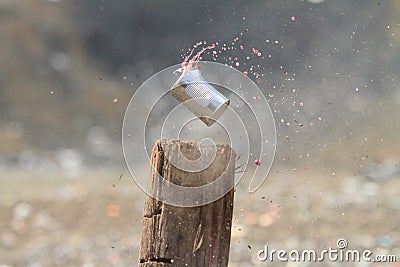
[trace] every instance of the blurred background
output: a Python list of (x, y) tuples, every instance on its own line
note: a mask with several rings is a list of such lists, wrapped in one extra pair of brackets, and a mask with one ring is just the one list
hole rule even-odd
[[(271, 173), (261, 189), (249, 196), (246, 185), (238, 185), (235, 200), (230, 260), (230, 266), (313, 266), (313, 264), (262, 263), (257, 260), (257, 251), (267, 245), (273, 249), (323, 249), (329, 246), (336, 247), (337, 238), (346, 238), (351, 249), (371, 249), (375, 254), (394, 254), (400, 260), (400, 62), (400, 1), (376, 0), (236, 1), (209, 0), (199, 1), (150, 1), (104, 0), (100, 1), (56, 0), (0, 0), (0, 266), (132, 266), (136, 264), (139, 246), (144, 195), (135, 184), (125, 166), (121, 144), (121, 130), (124, 113), (130, 98), (141, 83), (159, 70), (182, 61), (185, 54), (197, 42), (217, 43), (217, 58), (209, 50), (202, 59), (229, 64), (248, 74), (262, 89), (273, 111), (277, 128), (277, 153)], [(395, 263), (385, 264), (360, 263), (353, 266), (400, 266)], [(340, 265), (326, 262), (325, 266)]]

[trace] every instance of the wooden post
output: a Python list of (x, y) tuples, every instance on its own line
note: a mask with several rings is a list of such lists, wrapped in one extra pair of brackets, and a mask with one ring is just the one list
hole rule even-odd
[[(233, 206), (234, 190), (232, 189), (223, 197), (209, 204), (196, 207), (177, 207), (160, 202), (148, 195), (145, 202), (141, 246), (139, 256), (139, 267), (182, 266), (198, 267), (215, 266), (228, 267)], [(199, 155), (198, 144), (191, 142), (160, 140), (154, 145), (152, 160), (153, 169), (171, 182), (179, 185), (192, 186), (201, 186), (217, 178), (225, 171), (229, 175), (232, 186), (234, 182), (234, 165), (236, 154), (227, 146), (218, 145), (215, 159), (207, 168), (199, 173), (186, 172), (175, 167), (168, 160), (165, 155), (166, 150), (169, 155), (176, 153), (180, 150), (185, 157), (195, 159)], [(207, 147), (202, 152), (202, 158), (208, 154)]]

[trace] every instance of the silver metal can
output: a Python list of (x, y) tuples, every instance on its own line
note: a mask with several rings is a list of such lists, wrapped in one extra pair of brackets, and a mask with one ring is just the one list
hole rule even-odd
[(174, 85), (170, 92), (173, 97), (183, 104), (194, 114), (208, 126), (211, 126), (224, 112), (229, 105), (230, 101), (216, 89), (206, 81), (204, 79), (199, 68), (196, 68), (181, 76)]

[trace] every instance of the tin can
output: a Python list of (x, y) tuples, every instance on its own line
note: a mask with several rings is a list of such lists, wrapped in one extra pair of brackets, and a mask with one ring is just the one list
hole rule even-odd
[(208, 126), (212, 126), (224, 112), (229, 105), (230, 101), (216, 89), (204, 79), (199, 68), (196, 68), (189, 71), (180, 77), (174, 85), (170, 92), (173, 97), (183, 104), (202, 121)]

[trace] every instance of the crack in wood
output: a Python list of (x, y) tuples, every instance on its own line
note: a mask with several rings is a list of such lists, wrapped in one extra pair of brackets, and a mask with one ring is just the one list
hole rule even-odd
[(150, 258), (148, 259), (141, 259), (140, 258), (139, 263), (151, 263), (149, 262), (163, 263), (172, 264), (174, 262), (173, 259), (163, 258)]
[(193, 251), (193, 253), (197, 252), (201, 247), (203, 243), (204, 231), (203, 233), (202, 224), (200, 221), (200, 223), (197, 230), (194, 242)]
[(149, 218), (160, 217), (162, 213), (162, 209), (160, 208), (161, 209), (157, 210), (157, 213), (151, 214), (144, 214), (144, 216), (143, 214), (144, 218)]

